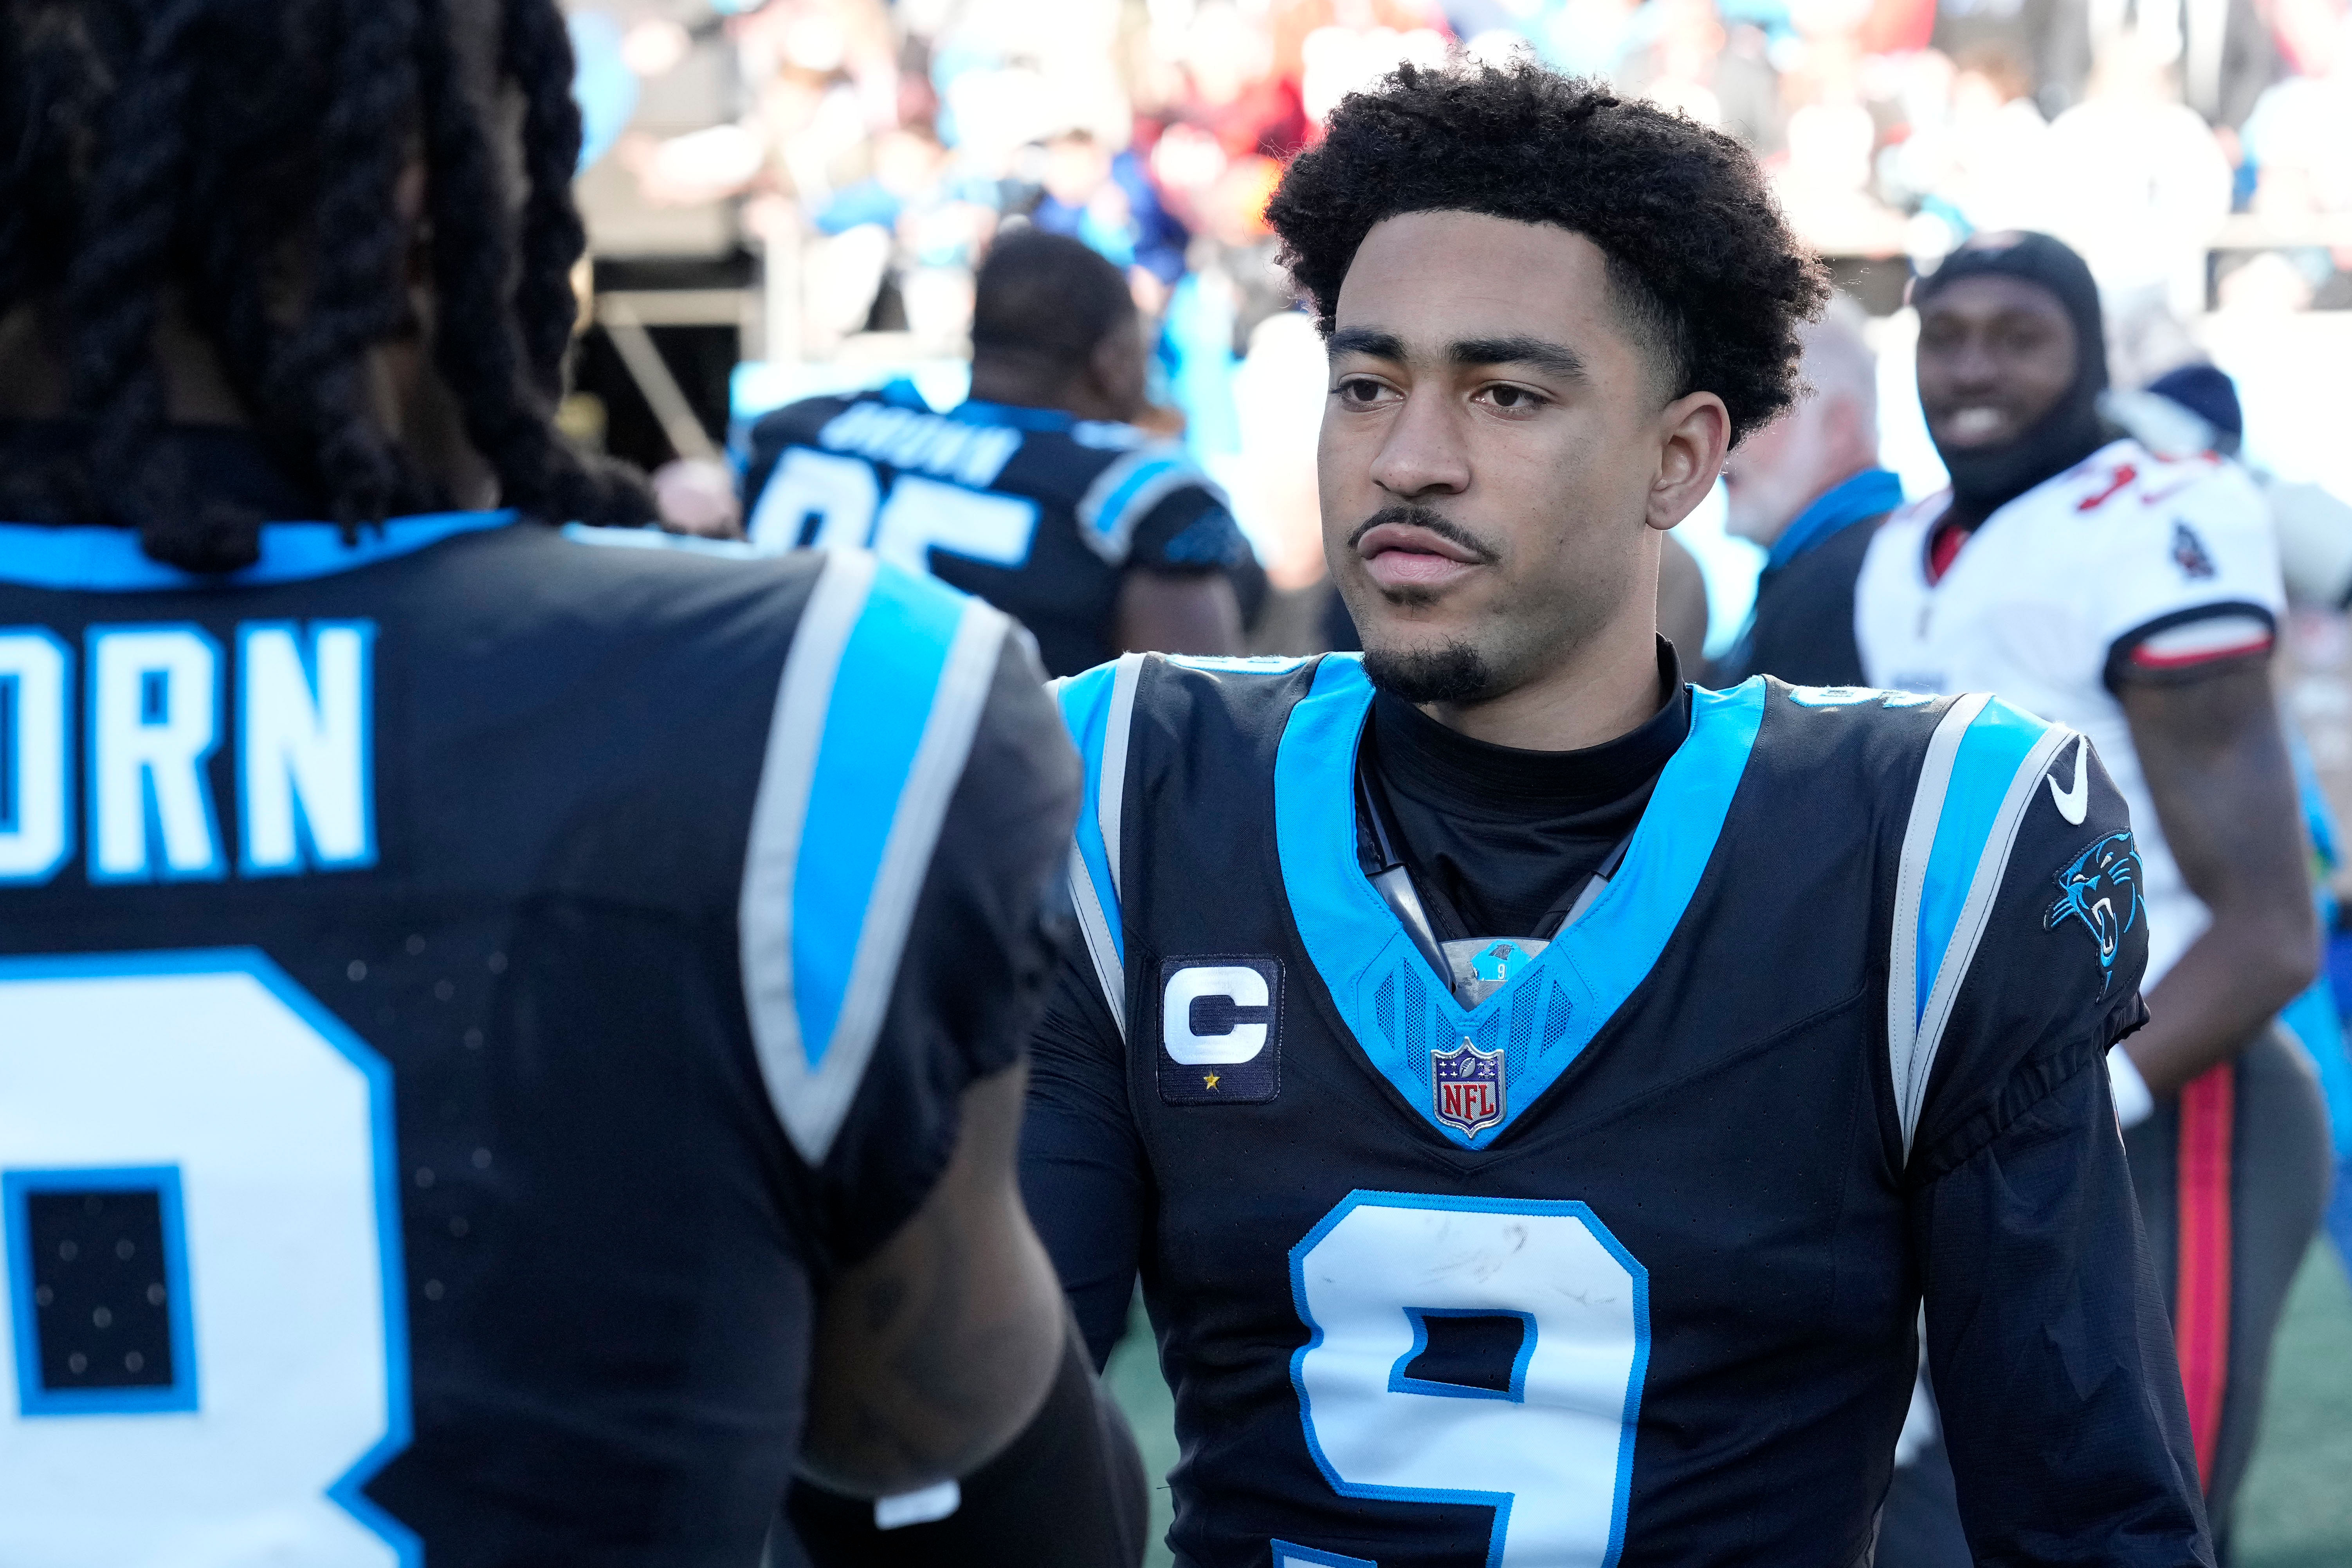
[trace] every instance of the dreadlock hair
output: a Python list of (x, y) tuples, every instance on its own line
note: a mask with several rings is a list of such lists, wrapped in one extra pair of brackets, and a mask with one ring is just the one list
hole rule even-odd
[(1343, 280), (1366, 234), (1381, 220), (1404, 214), (1449, 210), (1561, 227), (1584, 236), (1602, 251), (1618, 314), (1653, 359), (1665, 401), (1704, 389), (1724, 399), (1735, 441), (1786, 408), (1799, 391), (1800, 325), (1819, 314), (1830, 294), (1825, 268), (1790, 231), (1752, 156), (1731, 139), (1653, 105), (1621, 100), (1601, 86), (1519, 62), (1401, 68), (1373, 88), (1346, 96), (1329, 117), (1323, 141), (1295, 159), (1265, 211), (1287, 267), (1328, 335)]
[[(148, 555), (193, 571), (231, 571), (257, 558), (260, 518), (194, 500), (161, 440), (168, 406), (153, 333), (173, 299), (210, 342), (257, 432), (353, 537), (360, 525), (447, 504), (373, 416), (371, 349), (425, 336), (471, 441), (499, 478), (503, 503), (544, 520), (640, 525), (655, 511), (638, 476), (572, 449), (551, 424), (576, 308), (569, 277), (586, 243), (570, 186), (582, 140), (568, 36), (556, 0), (0, 0), (0, 318), (37, 306), (60, 334), (73, 413), (89, 430), (79, 447), (0, 475), (0, 516), (54, 522), (100, 521), (138, 529)], [(421, 162), (427, 207), (414, 235), (397, 209), (403, 176)], [(434, 285), (432, 321), (419, 321), (408, 292), (420, 256)], [(520, 170), (509, 169), (502, 128), (520, 122)]]

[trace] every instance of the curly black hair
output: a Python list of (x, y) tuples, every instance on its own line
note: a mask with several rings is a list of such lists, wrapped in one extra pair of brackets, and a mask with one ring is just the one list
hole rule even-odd
[[(260, 519), (195, 500), (154, 437), (167, 417), (163, 377), (151, 345), (169, 292), (178, 289), (259, 435), (349, 532), (390, 515), (447, 504), (370, 412), (367, 354), (375, 344), (426, 335), (473, 443), (498, 475), (504, 503), (547, 521), (644, 524), (655, 509), (638, 475), (571, 449), (551, 423), (575, 309), (569, 274), (586, 240), (570, 186), (582, 140), (571, 49), (558, 0), (0, 0), (0, 317), (24, 305), (48, 310), (60, 330), (84, 442), (43, 465), (0, 469), (0, 512), (19, 521), (112, 522), (138, 529), (149, 555), (195, 571), (230, 571), (257, 559)], [(422, 163), (428, 206), (416, 236), (404, 228), (394, 193), (411, 162)], [(421, 323), (408, 304), (409, 270), (431, 273), (436, 320)], [(509, 99), (520, 99), (520, 168), (502, 156)]]
[(1825, 268), (1789, 229), (1753, 159), (1737, 142), (1683, 117), (1525, 62), (1402, 67), (1375, 88), (1347, 96), (1328, 118), (1325, 140), (1294, 160), (1266, 211), (1288, 269), (1328, 334), (1343, 279), (1366, 234), (1381, 221), (1404, 213), (1457, 211), (1563, 227), (1588, 237), (1605, 254), (1620, 311), (1657, 359), (1667, 400), (1703, 389), (1724, 399), (1735, 441), (1786, 408), (1799, 392), (1800, 324), (1817, 316), (1830, 296)]

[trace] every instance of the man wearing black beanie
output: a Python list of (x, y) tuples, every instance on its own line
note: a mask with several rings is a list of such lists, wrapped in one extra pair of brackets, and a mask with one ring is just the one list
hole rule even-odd
[[(2098, 291), (2079, 256), (2042, 234), (1994, 234), (1976, 237), (1916, 287), (1921, 405), (1952, 488), (1894, 515), (1874, 538), (1857, 584), (1856, 637), (1872, 685), (1923, 691), (1984, 690), (2080, 732), (2075, 768), (2094, 747), (2129, 806), (2131, 825), (2102, 868), (2053, 868), (2051, 928), (2082, 926), (2105, 952), (2124, 931), (2146, 922), (2147, 1025), (2108, 1054), (2113, 1092), (2159, 1279), (2167, 1287), (2195, 1447), (2216, 1540), (2225, 1554), (2231, 1498), (2252, 1455), (2268, 1354), (2287, 1286), (2317, 1223), (2328, 1183), (2326, 1126), (2315, 1087), (2273, 1020), (2314, 976), (2317, 953), (2296, 801), (2267, 669), (2284, 595), (2265, 505), (2242, 470), (2214, 457), (2161, 458), (2100, 418), (2107, 381)], [(1892, 1568), (1950, 1560), (1922, 1537), (1915, 1497), (1938, 1463), (1932, 1451), (1891, 1493), (1879, 1562)], [(2080, 809), (2061, 782), (2063, 766), (2046, 782), (2062, 815)], [(1945, 1544), (1965, 1552), (1945, 1502)]]

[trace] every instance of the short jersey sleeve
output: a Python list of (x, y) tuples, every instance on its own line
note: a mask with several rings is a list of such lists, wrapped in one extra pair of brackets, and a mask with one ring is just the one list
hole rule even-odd
[(1181, 449), (1155, 440), (1123, 453), (1093, 479), (1075, 508), (1080, 531), (1089, 545), (1110, 564), (1163, 571), (1232, 570), (1253, 556), (1234, 521), (1223, 493)]
[(805, 1175), (829, 1252), (848, 1262), (879, 1246), (920, 1204), (953, 1150), (961, 1090), (1017, 1059), (1069, 925), (1060, 876), (1078, 795), (1077, 765), (1026, 640), (1002, 614), (936, 583), (845, 552), (830, 560), (803, 615), (782, 677), (748, 838), (738, 924), (746, 1008), (758, 1062), (779, 1121)]
[(2112, 689), (2126, 683), (2190, 679), (2214, 665), (2268, 653), (2284, 600), (2276, 542), (2266, 503), (2248, 476), (2232, 464), (2210, 458), (2165, 464), (2112, 500), (2113, 516), (2091, 521), (2111, 531), (2087, 584), (2105, 655), (2104, 681)]
[(1962, 1162), (2146, 1018), (2138, 990), (2147, 943), (2139, 862), (2126, 806), (2085, 738), (1978, 694), (1955, 700), (1929, 747), (1899, 874), (1888, 1003), (1891, 1076), (1910, 1170), (1925, 1181)]

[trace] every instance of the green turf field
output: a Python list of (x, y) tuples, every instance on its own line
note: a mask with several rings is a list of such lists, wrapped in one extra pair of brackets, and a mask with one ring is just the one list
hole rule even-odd
[[(2241, 1497), (2232, 1568), (2352, 1568), (2352, 1286), (2331, 1247), (2315, 1244), (2294, 1286), (2275, 1351), (2263, 1444)], [(1107, 1373), (1112, 1389), (1137, 1426), (1147, 1471), (1154, 1479), (1154, 1515), (1149, 1568), (1166, 1568), (1172, 1559), (1162, 1542), (1171, 1515), (1164, 1475), (1176, 1459), (1170, 1396), (1159, 1373), (1149, 1331), (1139, 1304), (1127, 1339), (1115, 1352)]]
[(2345, 1568), (2352, 1563), (2352, 1286), (2331, 1247), (2315, 1244), (2296, 1280), (2274, 1352), (2262, 1443), (2239, 1501), (2232, 1568)]

